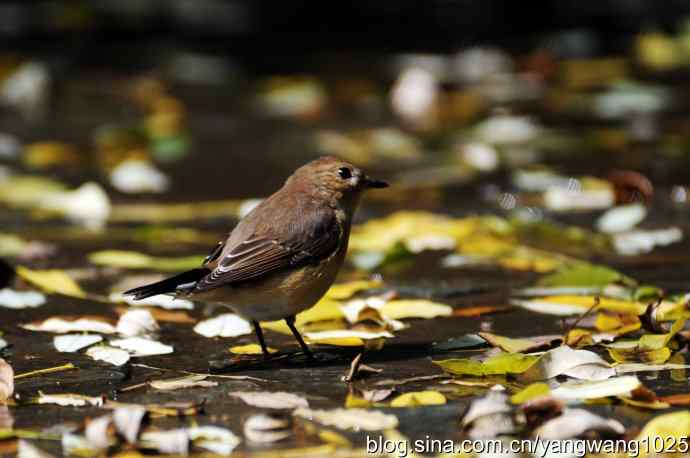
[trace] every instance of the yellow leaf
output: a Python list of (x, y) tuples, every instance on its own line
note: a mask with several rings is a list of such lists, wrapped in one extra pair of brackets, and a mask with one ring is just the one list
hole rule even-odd
[(532, 340), (526, 339), (511, 338), (484, 332), (480, 332), (479, 335), (491, 345), (500, 348), (509, 353), (520, 353), (540, 345)]
[(384, 304), (380, 311), (383, 316), (390, 319), (421, 318), (429, 319), (441, 316), (451, 316), (454, 310), (450, 306), (422, 299), (410, 299), (408, 300), (391, 300)]
[(104, 250), (88, 254), (88, 258), (91, 263), (98, 265), (121, 268), (138, 269), (148, 269), (173, 272), (192, 269), (200, 266), (203, 260), (203, 256), (191, 256), (175, 258), (163, 257), (156, 257), (145, 254), (132, 251), (116, 250)]
[[(229, 350), (230, 352), (235, 354), (250, 355), (257, 355), (262, 354), (262, 348), (257, 344), (245, 344), (247, 345), (242, 345), (230, 347)], [(269, 347), (268, 348), (269, 353), (273, 353), (279, 350)]]
[(671, 355), (671, 352), (669, 348), (665, 347), (658, 349), (643, 349), (636, 346), (632, 348), (608, 348), (609, 354), (613, 360), (619, 363), (640, 362), (651, 364), (662, 364), (668, 360)]
[(393, 248), (397, 243), (420, 237), (441, 236), (449, 236), (459, 240), (465, 238), (482, 224), (482, 218), (473, 218), (455, 219), (445, 216), (419, 211), (401, 211), (384, 218), (371, 220), (364, 224), (353, 228), (350, 240), (350, 248), (355, 251), (385, 252)]
[(390, 404), (391, 407), (412, 407), (428, 405), (439, 405), (447, 403), (444, 395), (437, 391), (428, 390), (428, 391), (409, 392), (401, 395), (393, 399)]
[[(524, 305), (527, 309), (531, 305), (547, 310), (550, 308), (557, 308), (560, 306), (572, 308), (574, 310), (580, 309), (583, 312), (592, 307), (595, 301), (595, 296), (570, 296), (564, 295), (562, 296), (551, 296), (535, 299), (528, 301), (520, 301), (520, 305)], [(618, 313), (625, 313), (637, 315), (642, 315), (646, 310), (646, 305), (638, 302), (626, 301), (601, 297), (599, 303), (595, 310), (606, 310)]]
[(604, 313), (599, 313), (596, 318), (595, 325), (596, 329), (603, 332), (613, 332), (618, 335), (623, 335), (640, 329), (641, 325), (639, 318), (635, 315), (630, 314), (624, 315), (612, 315)]
[(685, 410), (658, 416), (649, 421), (644, 427), (635, 440), (638, 443), (642, 444), (646, 443), (650, 445), (648, 450), (641, 446), (641, 452), (646, 455), (647, 451), (651, 452), (647, 456), (656, 456), (654, 452), (654, 444), (664, 444), (663, 450), (665, 454), (676, 450), (681, 451), (687, 451), (688, 437), (690, 434), (690, 411)]
[(594, 343), (592, 335), (590, 331), (583, 329), (577, 328), (569, 331), (565, 338), (565, 345), (574, 348), (581, 348), (593, 345)]
[(445, 371), (455, 375), (469, 375), (482, 376), (489, 375), (518, 374), (524, 372), (536, 362), (539, 358), (536, 356), (525, 355), (520, 353), (503, 353), (492, 357), (483, 362), (469, 359), (456, 359), (433, 361)]
[(521, 404), (528, 401), (541, 397), (549, 395), (550, 391), (550, 388), (548, 384), (540, 382), (536, 382), (529, 385), (522, 390), (512, 396), (510, 399), (513, 404)]
[(80, 298), (85, 298), (86, 294), (74, 280), (62, 270), (33, 270), (22, 266), (18, 266), (16, 271), (19, 276), (26, 281), (38, 287), (48, 293), (55, 293)]
[(356, 293), (365, 290), (380, 287), (383, 283), (379, 280), (358, 280), (349, 282), (334, 284), (326, 293), (324, 297), (333, 300), (341, 300), (348, 299)]
[(62, 183), (46, 178), (35, 176), (15, 176), (7, 179), (0, 183), (0, 201), (14, 207), (36, 207), (46, 196), (65, 191), (67, 188)]

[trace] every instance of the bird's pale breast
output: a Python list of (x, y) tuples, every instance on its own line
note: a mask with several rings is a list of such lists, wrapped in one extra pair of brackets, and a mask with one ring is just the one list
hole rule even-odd
[(263, 321), (279, 320), (296, 314), (314, 305), (325, 293), (333, 283), (343, 262), (348, 243), (344, 243), (334, 254), (317, 264), (303, 266), (296, 269), (285, 269), (263, 278), (237, 285), (220, 287), (198, 294), (193, 294), (192, 299), (228, 305), (240, 315), (250, 320)]

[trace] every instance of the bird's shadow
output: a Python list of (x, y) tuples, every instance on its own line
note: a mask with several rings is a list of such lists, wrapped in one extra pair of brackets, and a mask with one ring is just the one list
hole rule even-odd
[[(290, 369), (343, 366), (347, 367), (358, 354), (362, 352), (362, 348), (328, 347), (312, 348), (314, 359), (309, 358), (303, 351), (280, 351), (272, 354), (267, 359), (260, 355), (229, 355), (225, 353), (213, 355), (209, 360), (209, 372), (218, 374), (246, 370), (263, 370)], [(433, 356), (437, 354), (448, 353), (444, 351), (434, 351), (434, 344), (406, 343), (388, 344), (382, 350), (366, 352), (367, 361), (381, 363), (414, 359)]]

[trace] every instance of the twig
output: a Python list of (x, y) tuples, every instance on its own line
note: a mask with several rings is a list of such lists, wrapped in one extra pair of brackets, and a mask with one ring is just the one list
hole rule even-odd
[(600, 304), (600, 296), (595, 296), (593, 305), (575, 320), (569, 327), (565, 329), (563, 341), (567, 343), (567, 337), (570, 331), (571, 331), (588, 315)]
[(60, 366), (49, 368), (36, 370), (28, 372), (15, 375), (14, 378), (15, 380), (32, 376), (64, 371), (66, 370), (79, 369), (71, 363), (67, 363), (67, 364)]
[(221, 378), (237, 380), (248, 380), (260, 382), (269, 382), (269, 380), (259, 378), (250, 376), (236, 376), (194, 372), (178, 369), (172, 369), (156, 367), (143, 364), (139, 363), (130, 364), (133, 366), (156, 370), (168, 372), (174, 372), (186, 374), (191, 375), (204, 375), (202, 376)]

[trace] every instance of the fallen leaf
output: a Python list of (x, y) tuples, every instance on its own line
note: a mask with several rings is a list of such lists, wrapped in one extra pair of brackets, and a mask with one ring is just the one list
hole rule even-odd
[(111, 170), (109, 178), (113, 187), (124, 193), (136, 194), (139, 193), (161, 193), (166, 191), (169, 186), (169, 178), (154, 166), (151, 162), (145, 160), (132, 159), (124, 161)]
[(226, 313), (210, 319), (199, 322), (194, 328), (195, 332), (209, 338), (216, 337), (235, 337), (252, 333), (253, 329), (251, 325), (248, 321), (233, 313)]
[(50, 294), (55, 293), (80, 298), (85, 298), (86, 294), (81, 288), (68, 274), (61, 270), (34, 270), (18, 265), (16, 269), (17, 275), (29, 283), (41, 289)]
[(104, 450), (114, 443), (114, 439), (108, 431), (113, 420), (111, 415), (104, 415), (102, 416), (88, 421), (84, 432), (85, 436), (88, 441), (94, 448)]
[(109, 345), (129, 351), (133, 357), (149, 356), (173, 353), (174, 349), (173, 347), (159, 342), (140, 337), (130, 337), (128, 338), (111, 340)]
[(561, 339), (561, 336), (546, 336), (532, 339), (524, 338), (511, 338), (485, 332), (479, 332), (478, 334), (491, 345), (499, 348), (509, 353), (521, 353), (535, 350), (540, 348), (547, 347), (553, 342)]
[(635, 439), (638, 443), (645, 444), (650, 444), (650, 449), (642, 451), (648, 456), (653, 456), (657, 453), (646, 453), (655, 451), (653, 444), (663, 444), (663, 453), (668, 453), (679, 452), (684, 453), (687, 448), (688, 435), (690, 434), (690, 412), (686, 410), (661, 415), (654, 418), (647, 423)]
[(141, 446), (145, 448), (154, 449), (164, 454), (173, 454), (187, 456), (189, 447), (189, 437), (186, 429), (180, 428), (166, 431), (146, 431), (141, 434), (140, 441)]
[(85, 406), (90, 406), (101, 407), (104, 403), (104, 397), (93, 397), (77, 394), (70, 393), (58, 394), (45, 394), (39, 391), (39, 396), (37, 399), (37, 404), (56, 404), (62, 406), (74, 406), (78, 407)]
[(205, 375), (189, 375), (187, 376), (177, 378), (160, 380), (153, 380), (149, 382), (149, 385), (155, 389), (165, 391), (169, 391), (186, 388), (197, 387), (214, 387), (218, 385), (218, 383), (214, 381), (210, 381), (204, 380), (208, 377)]
[(625, 278), (620, 273), (605, 266), (583, 263), (580, 262), (543, 277), (539, 281), (540, 286), (553, 287), (603, 287), (619, 281)]
[(14, 391), (14, 373), (13, 369), (4, 359), (0, 358), (0, 404), (4, 404), (12, 395)]
[(32, 291), (15, 291), (9, 288), (0, 289), (0, 307), (14, 309), (33, 308), (38, 307), (44, 304), (46, 299), (44, 295), (38, 292)]
[(83, 436), (70, 433), (62, 434), (61, 441), (62, 452), (63, 456), (96, 456), (100, 450), (95, 449), (89, 441)]
[(608, 210), (597, 219), (596, 226), (599, 231), (607, 233), (619, 233), (628, 231), (644, 220), (647, 215), (647, 209), (642, 203), (634, 203), (632, 204), (622, 205), (614, 207)]
[(106, 362), (116, 366), (120, 366), (128, 362), (130, 358), (130, 353), (124, 350), (107, 346), (96, 346), (88, 349), (86, 353), (88, 356), (95, 360)]
[[(246, 345), (242, 345), (230, 347), (229, 350), (231, 353), (238, 354), (243, 355), (241, 354), (248, 355), (259, 355), (263, 354), (261, 347), (257, 344), (248, 344)], [(274, 353), (279, 350), (272, 348), (268, 347), (268, 353)]]
[(438, 391), (432, 391), (427, 391), (409, 392), (396, 397), (390, 403), (390, 407), (413, 407), (429, 405), (440, 405), (446, 403), (446, 397)]
[(127, 303), (128, 305), (137, 307), (150, 306), (160, 307), (169, 310), (179, 309), (188, 310), (193, 310), (194, 306), (193, 302), (185, 299), (181, 299), (174, 296), (166, 295), (158, 295), (139, 300), (135, 300), (130, 296), (125, 296), (120, 293), (111, 293), (109, 297), (109, 301), (116, 303)]
[[(511, 303), (529, 310), (540, 313), (563, 316), (581, 314), (593, 307), (596, 298), (591, 296), (551, 296), (529, 300), (521, 300), (513, 299)], [(646, 311), (646, 305), (641, 303), (601, 297), (598, 304), (593, 310), (608, 310), (614, 312), (641, 315)]]
[(274, 392), (261, 391), (257, 392), (230, 392), (230, 396), (238, 398), (247, 404), (257, 407), (263, 408), (280, 409), (294, 409), (300, 407), (308, 408), (308, 401), (304, 398), (294, 394), (286, 392)]
[(501, 353), (490, 358), (483, 362), (470, 359), (455, 359), (432, 361), (445, 371), (454, 375), (471, 375), (478, 376), (511, 374), (520, 374), (530, 368), (539, 358), (535, 356), (526, 355), (519, 353)]
[(57, 351), (62, 352), (75, 352), (101, 341), (103, 338), (99, 335), (71, 334), (54, 336), (53, 341), (54, 345)]
[(27, 330), (56, 333), (60, 334), (74, 332), (90, 332), (107, 334), (111, 334), (115, 332), (115, 328), (107, 319), (100, 317), (52, 317), (40, 322), (34, 323), (30, 323), (20, 326)]
[(19, 439), (17, 446), (17, 458), (54, 458), (54, 456), (40, 449), (27, 440)]
[(228, 429), (215, 426), (194, 426), (187, 429), (188, 437), (193, 441), (195, 445), (220, 455), (229, 455), (237, 446), (242, 441), (233, 432)]
[(107, 194), (99, 184), (94, 182), (86, 182), (78, 188), (71, 191), (54, 192), (46, 195), (37, 203), (40, 209), (59, 214), (73, 222), (95, 230), (102, 229), (108, 219), (111, 212), (111, 205), (110, 200)]
[(516, 404), (520, 404), (549, 395), (550, 393), (550, 388), (548, 384), (541, 382), (537, 382), (529, 385), (520, 391), (514, 394), (510, 399), (511, 403)]
[(501, 387), (494, 387), (484, 396), (473, 400), (469, 407), (461, 419), (460, 425), (466, 430), (467, 436), (472, 439), (487, 439), (504, 435), (510, 435), (515, 433), (517, 429), (513, 416), (512, 407), (508, 402), (508, 398), (502, 389), (496, 389)]
[(578, 399), (580, 400), (602, 398), (612, 396), (625, 396), (629, 397), (631, 392), (642, 385), (636, 376), (620, 376), (601, 381), (587, 381), (567, 382), (551, 390), (551, 396), (562, 399)]
[(612, 239), (613, 245), (617, 253), (621, 255), (630, 256), (638, 255), (650, 252), (657, 246), (665, 246), (680, 242), (683, 238), (683, 231), (677, 227), (671, 227), (666, 229), (646, 230), (638, 230), (616, 234), (613, 235)]
[(528, 380), (546, 380), (563, 374), (572, 377), (589, 380), (604, 380), (616, 375), (616, 371), (604, 360), (596, 353), (586, 350), (576, 350), (564, 345), (546, 352), (540, 357), (537, 362), (521, 375)]
[(174, 272), (196, 268), (200, 266), (204, 258), (203, 256), (191, 256), (175, 258), (156, 257), (132, 251), (112, 250), (105, 250), (88, 254), (88, 261), (96, 265), (128, 269), (146, 269), (169, 272)]
[(588, 432), (594, 431), (608, 435), (621, 435), (625, 432), (625, 428), (619, 421), (612, 419), (605, 419), (586, 410), (582, 409), (565, 409), (560, 416), (550, 419), (543, 424), (532, 433), (536, 437), (549, 440), (560, 440), (578, 437)]
[(348, 329), (336, 330), (314, 332), (308, 332), (304, 334), (305, 339), (310, 343), (319, 344), (325, 344), (339, 346), (364, 346), (367, 341), (374, 341), (378, 339), (392, 338), (394, 335), (387, 331), (373, 332), (352, 330)]
[(113, 417), (113, 422), (117, 431), (122, 435), (128, 443), (132, 444), (136, 443), (144, 416), (146, 415), (147, 411), (143, 406), (133, 405), (114, 408)]
[(382, 306), (380, 310), (383, 316), (390, 319), (419, 318), (429, 319), (444, 316), (451, 316), (454, 310), (450, 306), (422, 299), (408, 299), (406, 300), (394, 300), (388, 301)]
[(289, 418), (279, 414), (270, 414), (261, 413), (250, 416), (245, 422), (243, 428), (244, 435), (250, 442), (259, 443), (273, 443), (287, 438), (292, 435), (291, 426), (291, 422)]
[(343, 409), (341, 408), (329, 410), (314, 410), (306, 408), (298, 408), (294, 413), (295, 416), (301, 417), (328, 426), (333, 426), (340, 429), (357, 431), (361, 430), (370, 431), (376, 431), (394, 428), (398, 427), (398, 420), (396, 416), (374, 410), (356, 409)]
[(160, 330), (158, 324), (149, 310), (141, 309), (128, 311), (120, 317), (116, 326), (116, 331), (121, 335), (128, 337), (150, 335)]

